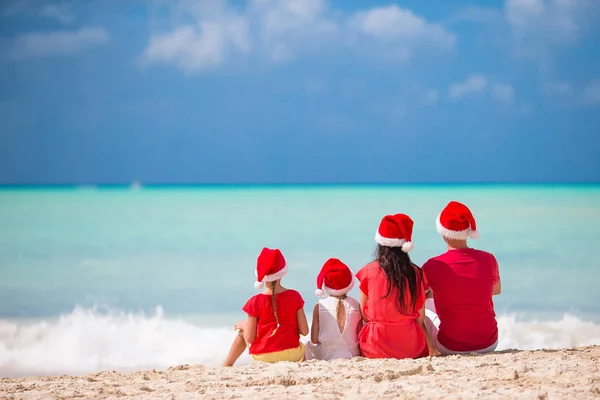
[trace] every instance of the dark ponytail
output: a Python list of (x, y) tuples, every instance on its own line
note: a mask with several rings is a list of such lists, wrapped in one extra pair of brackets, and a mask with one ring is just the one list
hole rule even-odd
[[(401, 247), (390, 247), (378, 245), (376, 252), (376, 258), (380, 266), (386, 274), (388, 282), (388, 289), (387, 294), (381, 298), (388, 297), (394, 288), (398, 293), (399, 310), (404, 313), (411, 313), (416, 304), (418, 291), (419, 286), (423, 284), (422, 271), (411, 262), (409, 255), (402, 250)], [(410, 308), (405, 302), (407, 293), (410, 294)]]

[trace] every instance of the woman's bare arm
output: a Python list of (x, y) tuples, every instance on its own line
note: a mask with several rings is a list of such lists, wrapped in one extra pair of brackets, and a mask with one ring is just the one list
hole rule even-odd
[(360, 310), (363, 321), (368, 322), (368, 320), (365, 315), (364, 312), (364, 308), (368, 300), (368, 296), (361, 291), (360, 294)]
[(362, 318), (357, 325), (356, 330), (356, 334), (359, 335), (362, 328), (364, 324)]

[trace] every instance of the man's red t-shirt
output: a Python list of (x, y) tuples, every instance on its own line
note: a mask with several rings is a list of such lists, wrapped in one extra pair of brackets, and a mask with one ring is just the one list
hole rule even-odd
[(447, 349), (455, 351), (472, 351), (485, 349), (493, 345), (498, 340), (498, 331), (492, 296), (494, 285), (500, 280), (497, 260), (493, 255), (484, 251), (469, 248), (450, 250), (443, 254), (428, 260), (422, 267), (429, 285), (433, 292), (435, 306), (440, 321), (438, 340)]
[(275, 295), (275, 299), (277, 307), (277, 313), (280, 325), (278, 330), (272, 303), (272, 295), (262, 294), (258, 294), (250, 298), (242, 309), (249, 315), (257, 318), (257, 334), (255, 339), (251, 345), (249, 351), (250, 354), (262, 354), (284, 350), (297, 348), (300, 344), (300, 337), (298, 329), (297, 311), (304, 307), (304, 301), (301, 296), (297, 291), (289, 289)]

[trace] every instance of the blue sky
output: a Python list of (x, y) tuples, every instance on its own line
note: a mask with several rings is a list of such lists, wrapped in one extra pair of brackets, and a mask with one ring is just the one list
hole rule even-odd
[(0, 7), (0, 184), (105, 183), (152, 183), (391, 182), (497, 182), (600, 181), (600, 2), (596, 0), (414, 1), (299, 0), (195, 1), (21, 1), (4, 1)]

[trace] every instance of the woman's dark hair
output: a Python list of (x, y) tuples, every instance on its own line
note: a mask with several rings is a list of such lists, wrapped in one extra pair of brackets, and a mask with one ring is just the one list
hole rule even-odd
[[(376, 259), (388, 278), (388, 289), (387, 294), (381, 298), (388, 297), (394, 288), (397, 290), (399, 307), (401, 312), (407, 313), (414, 309), (417, 300), (418, 288), (422, 283), (422, 271), (411, 262), (409, 255), (402, 250), (401, 247), (390, 247), (378, 245), (376, 251)], [(406, 297), (406, 293), (410, 293), (410, 309), (405, 303)]]

